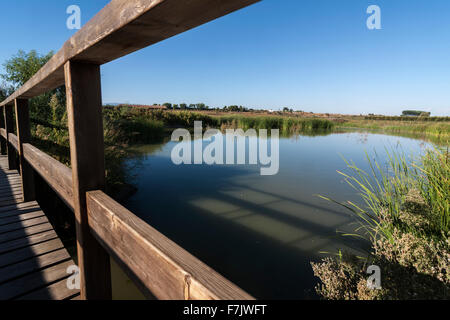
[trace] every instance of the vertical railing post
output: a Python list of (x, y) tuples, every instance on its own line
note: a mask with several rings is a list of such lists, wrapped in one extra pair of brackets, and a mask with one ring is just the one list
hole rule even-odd
[(15, 99), (15, 105), (16, 123), (18, 142), (19, 164), (22, 183), (23, 198), (24, 202), (27, 202), (35, 200), (35, 195), (34, 174), (33, 170), (24, 157), (23, 152), (23, 143), (29, 143), (31, 138), (31, 134), (29, 114), (29, 105), (28, 100), (24, 99)]
[[(2, 138), (4, 137), (0, 135), (0, 141), (1, 155), (5, 155), (7, 154), (6, 143), (6, 139)], [(0, 112), (0, 129), (5, 129), (5, 125), (4, 112), (4, 107), (1, 107)]]
[(77, 228), (78, 261), (81, 275), (81, 299), (110, 300), (112, 295), (111, 288), (110, 259), (108, 254), (91, 233), (88, 223), (88, 219), (86, 203), (86, 191), (101, 190), (105, 188), (105, 168), (101, 89), (100, 66), (96, 65), (69, 61), (65, 65), (65, 75), (67, 99), (67, 106), (70, 143), (71, 160), (73, 180), (74, 205)]
[(9, 141), (9, 133), (14, 133), (14, 123), (13, 119), (12, 106), (10, 105), (5, 105), (4, 108), (5, 127), (7, 139), (6, 137), (6, 146), (8, 158), (8, 162), (9, 170), (15, 170), (17, 169), (17, 165), (15, 157), (16, 157), (14, 148)]

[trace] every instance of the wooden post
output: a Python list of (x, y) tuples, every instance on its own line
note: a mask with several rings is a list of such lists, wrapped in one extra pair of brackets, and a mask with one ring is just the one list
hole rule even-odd
[(81, 299), (107, 300), (112, 299), (110, 265), (110, 258), (106, 251), (91, 233), (88, 223), (88, 218), (86, 202), (86, 192), (105, 189), (104, 135), (103, 128), (101, 90), (100, 66), (91, 64), (69, 61), (64, 66), (65, 74), (71, 159), (73, 182), (74, 206), (77, 228), (78, 263), (80, 268), (81, 280)]
[[(6, 140), (0, 134), (0, 141), (1, 155), (6, 155), (7, 153), (6, 144)], [(4, 110), (4, 107), (2, 107), (0, 113), (1, 111), (0, 120), (0, 128), (5, 128)]]
[(14, 124), (12, 110), (12, 106), (7, 104), (4, 108), (5, 128), (7, 137), (6, 142), (7, 151), (8, 157), (8, 162), (9, 170), (15, 170), (17, 169), (17, 165), (15, 157), (16, 157), (14, 148), (9, 142), (9, 133), (14, 133), (14, 127), (13, 129)]
[(23, 143), (29, 143), (31, 139), (30, 123), (29, 114), (29, 107), (28, 100), (24, 99), (15, 99), (15, 105), (16, 123), (18, 142), (19, 164), (22, 183), (23, 197), (24, 202), (32, 201), (36, 199), (35, 193), (34, 172), (32, 168), (25, 159), (23, 153)]

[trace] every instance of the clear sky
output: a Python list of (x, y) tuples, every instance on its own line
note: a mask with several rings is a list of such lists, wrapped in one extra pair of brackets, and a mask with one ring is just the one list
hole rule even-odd
[[(262, 2), (123, 58), (102, 67), (103, 99), (105, 103), (123, 102), (141, 104), (164, 103), (195, 103), (202, 102), (214, 107), (236, 104), (254, 108), (278, 109), (286, 106), (299, 110), (318, 112), (362, 114), (400, 114), (403, 109), (417, 109), (430, 111), (435, 115), (450, 115), (450, 0), (263, 0)], [(0, 63), (21, 49), (28, 50), (35, 49), (42, 54), (59, 48), (75, 31), (66, 29), (66, 8), (73, 3), (81, 7), (83, 24), (107, 4), (107, 0), (16, 0), (2, 1), (0, 25), (2, 37), (0, 44)], [(381, 8), (382, 30), (368, 30), (366, 23), (368, 6), (373, 4)]]

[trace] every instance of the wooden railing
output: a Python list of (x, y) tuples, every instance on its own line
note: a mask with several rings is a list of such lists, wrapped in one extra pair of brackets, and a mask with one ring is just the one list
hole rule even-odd
[[(259, 1), (255, 0), (113, 0), (67, 42), (30, 80), (0, 104), (4, 121), (0, 121), (1, 151), (8, 154), (9, 169), (20, 169), (24, 201), (35, 200), (33, 169), (44, 179), (75, 214), (78, 260), (81, 278), (81, 299), (111, 299), (110, 255), (116, 261), (146, 296), (162, 299), (253, 299), (249, 295), (157, 231), (106, 195), (103, 191), (105, 183), (100, 66), (106, 63)], [(30, 125), (28, 99), (62, 86), (66, 85), (67, 108), (70, 140), (71, 168), (67, 167), (30, 144)], [(14, 135), (13, 106), (15, 110), (16, 131)], [(16, 151), (19, 159), (17, 168)]]

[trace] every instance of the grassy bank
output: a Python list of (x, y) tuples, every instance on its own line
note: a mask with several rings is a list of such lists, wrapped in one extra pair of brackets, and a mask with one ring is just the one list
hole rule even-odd
[(369, 130), (398, 135), (408, 135), (428, 139), (441, 144), (447, 144), (450, 139), (450, 122), (448, 117), (421, 118), (387, 117), (343, 116), (339, 115), (286, 113), (248, 112), (235, 113), (204, 111), (167, 111), (121, 106), (123, 107), (108, 107), (112, 109), (120, 109), (122, 114), (131, 114), (135, 117), (162, 122), (167, 127), (179, 127), (192, 128), (195, 121), (202, 121), (205, 126), (224, 129), (229, 128), (241, 128), (246, 130), (250, 128), (259, 129), (280, 129), (280, 133), (285, 136), (296, 133), (310, 134), (337, 129), (356, 129)]
[(308, 133), (322, 131), (331, 131), (335, 125), (332, 122), (324, 119), (307, 119), (288, 117), (266, 116), (255, 117), (241, 116), (223, 116), (217, 118), (219, 123), (220, 128), (224, 129), (229, 128), (235, 129), (240, 128), (245, 130), (252, 129), (279, 129), (281, 135), (288, 135), (296, 133)]
[(358, 129), (375, 130), (381, 132), (397, 134), (412, 134), (418, 136), (427, 137), (432, 139), (437, 142), (444, 143), (448, 143), (450, 140), (450, 122), (446, 121), (439, 122), (425, 121), (395, 121), (389, 120), (367, 120), (369, 119), (360, 118), (350, 119), (336, 123), (336, 128)]
[(122, 106), (123, 107), (106, 107), (107, 113), (118, 113), (124, 116), (145, 121), (157, 121), (167, 127), (174, 128), (172, 127), (194, 128), (194, 121), (202, 121), (204, 127), (227, 129), (231, 128), (235, 129), (239, 128), (245, 130), (250, 129), (279, 129), (281, 134), (289, 134), (301, 132), (310, 132), (324, 130), (330, 130), (334, 127), (334, 123), (326, 119), (318, 119), (293, 117), (272, 115), (268, 116), (266, 115), (256, 116), (235, 114), (231, 115), (222, 114), (212, 115), (200, 112), (186, 111), (167, 111), (155, 110)]
[[(385, 172), (383, 164), (371, 162), (372, 172), (364, 172), (352, 164), (348, 164), (351, 174), (342, 174), (346, 180), (361, 196), (364, 208), (349, 202), (342, 205), (349, 209), (361, 225), (359, 236), (366, 237), (373, 247), (367, 257), (358, 257), (344, 253), (339, 255), (337, 259), (327, 258), (319, 263), (312, 263), (314, 272), (321, 282), (316, 289), (324, 299), (366, 299), (370, 300), (387, 299), (450, 299), (450, 158), (447, 150), (431, 150), (418, 161), (408, 163), (403, 156), (390, 155), (389, 169)], [(380, 266), (382, 280), (381, 289), (369, 289), (366, 282), (369, 275), (365, 272), (370, 265)]]

